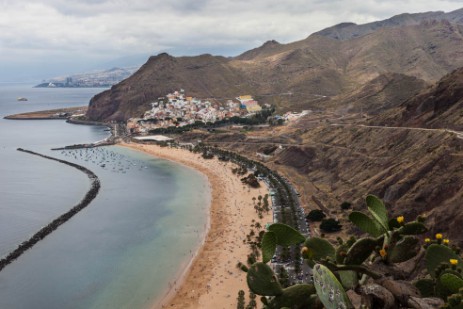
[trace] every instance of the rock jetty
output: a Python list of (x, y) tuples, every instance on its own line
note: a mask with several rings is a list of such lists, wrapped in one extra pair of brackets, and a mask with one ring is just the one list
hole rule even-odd
[(80, 165), (63, 160), (55, 158), (20, 148), (16, 150), (38, 156), (65, 164), (75, 168), (81, 171), (87, 175), (91, 182), (90, 188), (82, 200), (68, 211), (55, 219), (37, 232), (29, 239), (20, 244), (16, 249), (11, 252), (5, 257), (0, 260), (0, 271), (37, 243), (55, 230), (61, 225), (68, 221), (72, 217), (90, 204), (92, 200), (96, 197), (100, 189), (100, 181), (96, 174), (84, 167)]

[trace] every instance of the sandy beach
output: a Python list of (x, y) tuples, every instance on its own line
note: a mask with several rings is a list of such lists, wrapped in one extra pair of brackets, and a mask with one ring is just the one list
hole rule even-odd
[(220, 161), (216, 159), (208, 160), (203, 159), (200, 154), (192, 153), (186, 150), (172, 148), (130, 143), (120, 145), (138, 150), (157, 157), (174, 161), (195, 169), (207, 176), (211, 186), (210, 227), (203, 245), (193, 257), (187, 269), (172, 285), (171, 289), (163, 299), (155, 303), (152, 308), (236, 308), (238, 291), (242, 289), (248, 294), (245, 273), (235, 267), (239, 261), (245, 263), (250, 250), (249, 246), (243, 242), (252, 228), (253, 221), (258, 222), (263, 226), (267, 223), (272, 221), (272, 213), (264, 214), (263, 218), (259, 219), (254, 207), (253, 197), (263, 196), (269, 192), (264, 183), (260, 188), (254, 189), (242, 184), (239, 177), (230, 170), (237, 165), (232, 163)]

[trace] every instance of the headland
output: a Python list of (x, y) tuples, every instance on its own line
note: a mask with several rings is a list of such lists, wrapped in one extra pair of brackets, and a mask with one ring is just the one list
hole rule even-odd
[(82, 106), (78, 107), (73, 107), (56, 109), (40, 111), (29, 112), (11, 115), (5, 116), (4, 119), (17, 120), (50, 120), (54, 119), (63, 120), (69, 119), (71, 117), (75, 117), (85, 114), (88, 108), (87, 106)]

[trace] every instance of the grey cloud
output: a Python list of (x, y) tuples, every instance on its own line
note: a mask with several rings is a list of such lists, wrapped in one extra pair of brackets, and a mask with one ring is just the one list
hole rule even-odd
[[(77, 61), (95, 62), (135, 54), (155, 54), (161, 51), (167, 51), (175, 55), (206, 53), (220, 53), (226, 56), (235, 55), (271, 39), (284, 43), (305, 38), (311, 33), (341, 22), (364, 23), (386, 18), (405, 12), (420, 12), (434, 10), (450, 11), (458, 8), (461, 2), (453, 0), (416, 0), (412, 1), (394, 0), (387, 1), (371, 0), (210, 0), (83, 0), (76, 1), (62, 0), (27, 0), (23, 1), (3, 0), (0, 4), (0, 66), (4, 65), (4, 59), (13, 59), (20, 54), (38, 62), (49, 61), (47, 55), (53, 54), (54, 59), (66, 63), (72, 63), (71, 57)], [(16, 63), (21, 63), (19, 57)]]

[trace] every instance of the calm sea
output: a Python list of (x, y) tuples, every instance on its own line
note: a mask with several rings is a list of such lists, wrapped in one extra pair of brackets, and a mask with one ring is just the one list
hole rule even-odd
[[(20, 147), (84, 165), (99, 176), (102, 185), (98, 197), (86, 208), (0, 272), (0, 308), (146, 308), (162, 296), (179, 271), (199, 245), (205, 232), (210, 194), (206, 179), (201, 174), (179, 165), (116, 146), (88, 150), (50, 151), (54, 147), (100, 140), (108, 135), (106, 127), (71, 125), (59, 120), (27, 121), (0, 120), (0, 257), (5, 255), (53, 219), (79, 202), (89, 188), (89, 181), (86, 175), (68, 166), (16, 151)], [(86, 105), (91, 97), (103, 89), (57, 89), (33, 88), (29, 85), (0, 84), (0, 118), (13, 113)], [(28, 97), (28, 102), (17, 102), (16, 97)]]

